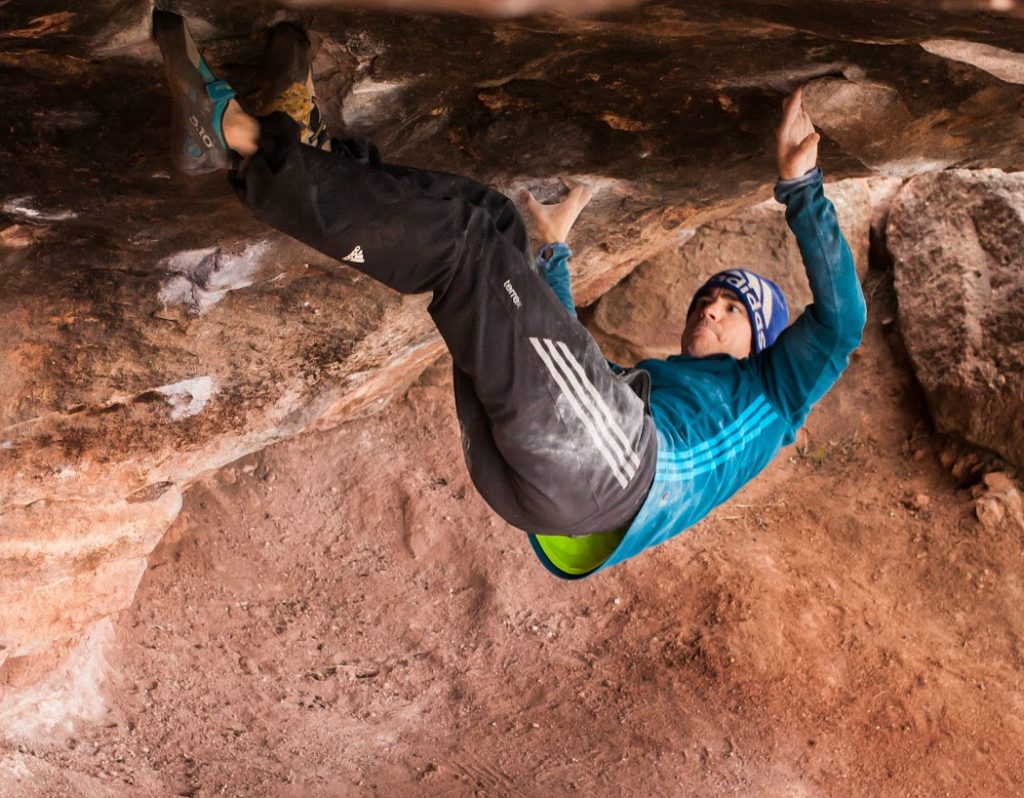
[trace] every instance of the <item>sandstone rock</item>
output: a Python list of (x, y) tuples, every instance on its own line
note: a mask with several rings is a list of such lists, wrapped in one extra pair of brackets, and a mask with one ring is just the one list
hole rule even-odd
[(489, 17), (513, 17), (538, 13), (581, 14), (597, 13), (639, 5), (643, 0), (382, 0), (353, 0), (349, 2), (342, 0), (287, 0), (286, 4), (298, 8), (328, 6), (361, 6), (380, 9), (390, 9), (412, 11), (431, 11), (454, 12)]
[(995, 11), (1019, 17), (1024, 17), (1024, 4), (1019, 0), (908, 0), (908, 2), (921, 7), (930, 9), (939, 8), (943, 10), (968, 11)]
[(921, 46), (930, 53), (974, 66), (985, 71), (1006, 82), (1024, 84), (1024, 54), (982, 43), (953, 39), (938, 39), (922, 42)]
[[(812, 300), (796, 242), (785, 220), (785, 208), (772, 198), (734, 215), (689, 231), (686, 242), (642, 264), (597, 303), (592, 320), (607, 355), (618, 362), (631, 363), (646, 357), (664, 357), (679, 353), (679, 340), (692, 294), (703, 281), (719, 270), (735, 267), (751, 268), (777, 282), (787, 296), (793, 319)], [(859, 274), (863, 277), (868, 267), (869, 228), (873, 217), (871, 183), (899, 184), (898, 180), (853, 180), (830, 183), (825, 191), (837, 209), (843, 231), (853, 251)]]
[(983, 485), (976, 493), (975, 512), (980, 522), (988, 528), (997, 529), (1011, 523), (1019, 532), (1024, 532), (1024, 500), (1014, 481), (1004, 472), (990, 472), (983, 477)]
[(1024, 410), (1024, 210), (1024, 175), (991, 170), (982, 172), (951, 171), (912, 179), (898, 194), (890, 216), (888, 238), (894, 262), (901, 325), (907, 349), (938, 429), (989, 449), (1018, 466), (1024, 465), (1024, 428), (1019, 421)]
[(961, 482), (967, 481), (976, 478), (978, 472), (982, 466), (981, 458), (977, 452), (969, 452), (960, 456), (954, 461), (950, 470), (952, 476), (957, 480)]
[[(148, 0), (70, 0), (49, 14), (24, 1), (4, 4), (4, 46), (0, 54), (0, 149), (5, 167), (0, 209), (0, 536), (3, 545), (0, 679), (87, 634), (99, 618), (130, 601), (148, 549), (173, 517), (175, 498), (201, 475), (279, 439), (378, 408), (442, 350), (419, 299), (404, 300), (249, 220), (221, 178), (186, 181), (168, 171), (168, 93), (147, 28)], [(523, 185), (554, 199), (560, 172), (593, 182), (596, 197), (575, 230), (577, 296), (591, 303), (639, 263), (681, 243), (683, 232), (766, 196), (774, 179), (773, 130), (781, 97), (801, 82), (824, 77), (813, 93), (827, 135), (822, 162), (832, 178), (867, 174), (871, 168), (904, 174), (937, 162), (1024, 168), (1019, 108), (1024, 90), (992, 64), (993, 52), (920, 46), (920, 42), (977, 40), (1008, 54), (1020, 48), (1024, 26), (1017, 20), (918, 12), (896, 3), (873, 3), (870, 16), (848, 1), (650, 3), (618, 16), (494, 22), (455, 16), (395, 16), (324, 8), (307, 17), (318, 49), (313, 70), (331, 129), (376, 139), (391, 160), (469, 174), (511, 192)], [(231, 4), (187, 0), (174, 6), (188, 15), (205, 54), (247, 101), (255, 88), (265, 29), (282, 11), (274, 2)], [(885, 125), (871, 102), (880, 97), (906, 121), (912, 136)], [(540, 6), (467, 2), (459, 8), (501, 14)]]
[(983, 484), (987, 490), (1006, 493), (1016, 490), (1016, 485), (1006, 472), (989, 472), (984, 475), (983, 480)]
[[(107, 616), (85, 627), (86, 631), (75, 638), (50, 647), (38, 654), (14, 658), (4, 672), (3, 700), (0, 704), (0, 724), (5, 740), (15, 742), (49, 739), (72, 732), (76, 722), (80, 720), (98, 721), (105, 712), (104, 683), (110, 671), (105, 654), (115, 635), (113, 618)], [(2, 763), (0, 763), (0, 784), (6, 786), (11, 783), (2, 777)]]
[[(90, 287), (88, 255), (68, 264), (65, 279), (35, 284), (24, 264), (32, 258), (57, 264), (69, 254), (59, 241), (42, 239), (3, 258), (8, 284), (19, 288), (3, 297), (8, 311), (2, 329), (0, 469), (0, 669), (75, 639), (131, 601), (150, 552), (180, 511), (182, 490), (196, 477), (312, 425), (337, 423), (378, 408), (407, 385), (442, 352), (419, 298), (403, 299), (277, 236), (228, 240), (197, 250), (148, 251), (147, 245), (110, 254), (107, 268), (124, 269), (120, 281), (102, 278)], [(128, 276), (135, 263), (149, 261), (151, 273)], [(110, 306), (100, 285), (115, 291)]]
[(76, 635), (82, 629), (125, 606), (145, 568), (146, 557), (181, 510), (181, 491), (175, 484), (163, 483), (153, 490), (118, 501), (112, 499), (101, 504), (77, 500), (39, 500), (3, 513), (3, 535), (0, 539), (0, 606), (4, 607), (3, 624), (0, 628), (0, 661), (35, 653), (50, 644)]
[(926, 493), (922, 492), (918, 492), (909, 497), (906, 501), (908, 508), (915, 511), (925, 510), (931, 503), (931, 497)]
[(981, 523), (987, 527), (994, 528), (1001, 526), (1006, 517), (1006, 508), (1004, 504), (995, 497), (987, 496), (983, 496), (976, 499), (975, 510), (976, 516)]

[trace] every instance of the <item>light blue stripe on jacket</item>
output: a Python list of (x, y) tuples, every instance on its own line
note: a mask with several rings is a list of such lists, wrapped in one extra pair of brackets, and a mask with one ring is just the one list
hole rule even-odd
[(682, 452), (668, 452), (659, 458), (655, 481), (689, 479), (712, 470), (738, 455), (748, 446), (767, 428), (780, 420), (778, 415), (762, 396), (744, 411), (747, 418), (740, 417), (715, 438), (722, 439), (709, 441)]
[(658, 462), (667, 467), (688, 465), (700, 462), (716, 455), (716, 451), (738, 436), (743, 437), (746, 429), (759, 422), (767, 415), (775, 415), (764, 396), (759, 396), (756, 400), (746, 407), (736, 419), (715, 436), (688, 449), (677, 451), (658, 451)]

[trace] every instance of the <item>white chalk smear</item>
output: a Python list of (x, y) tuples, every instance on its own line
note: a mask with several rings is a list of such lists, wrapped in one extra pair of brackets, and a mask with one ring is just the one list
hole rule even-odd
[(185, 305), (192, 313), (203, 314), (231, 291), (247, 287), (253, 284), (263, 258), (270, 246), (265, 240), (248, 245), (239, 255), (225, 254), (217, 247), (179, 252), (160, 261), (157, 268), (173, 274), (162, 286), (158, 298), (162, 306)]
[(211, 376), (203, 376), (156, 388), (156, 390), (165, 396), (172, 408), (171, 415), (171, 420), (178, 420), (195, 415), (202, 411), (216, 390), (216, 382)]
[(15, 754), (11, 753), (6, 755), (0, 759), (0, 774), (5, 782), (10, 784), (19, 781), (27, 781), (33, 777), (33, 773), (21, 758), (15, 758)]
[(899, 178), (908, 178), (923, 173), (943, 170), (952, 165), (953, 161), (921, 157), (908, 157), (880, 162), (876, 162), (866, 157), (860, 159), (872, 169), (885, 176)]
[(77, 214), (68, 210), (45, 211), (31, 206), (32, 196), (24, 196), (5, 200), (0, 207), (0, 211), (8, 215), (31, 221), (62, 221), (77, 218)]
[(347, 127), (357, 126), (370, 123), (391, 114), (396, 102), (401, 102), (394, 96), (407, 86), (402, 82), (386, 82), (364, 79), (356, 83), (344, 100), (341, 113), (343, 124)]
[(46, 680), (26, 690), (14, 691), (6, 701), (0, 694), (0, 729), (7, 740), (15, 742), (51, 742), (55, 733), (71, 734), (76, 720), (97, 721), (105, 712), (105, 703), (101, 689), (110, 669), (104, 654), (114, 638), (114, 625), (112, 619), (106, 618), (97, 623), (75, 648), (65, 662)]

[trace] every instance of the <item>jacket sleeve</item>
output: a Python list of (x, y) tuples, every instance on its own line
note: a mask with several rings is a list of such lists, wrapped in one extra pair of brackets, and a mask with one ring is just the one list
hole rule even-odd
[(782, 333), (773, 345), (755, 357), (769, 399), (780, 413), (795, 426), (802, 423), (810, 409), (831, 388), (848, 364), (850, 355), (860, 343), (866, 318), (866, 307), (850, 249), (840, 229), (834, 206), (824, 196), (821, 171), (816, 169), (802, 178), (779, 182), (776, 187), (775, 198), (786, 205), (786, 219), (797, 240), (814, 300), (796, 321)]
[(571, 281), (567, 263), (572, 254), (567, 244), (563, 243), (545, 244), (537, 254), (536, 264), (538, 271), (543, 277), (556, 296), (573, 317), (577, 316), (576, 309), (571, 290)]

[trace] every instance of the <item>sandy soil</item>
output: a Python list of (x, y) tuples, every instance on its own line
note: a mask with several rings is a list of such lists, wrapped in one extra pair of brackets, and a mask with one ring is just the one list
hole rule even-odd
[(288, 798), (327, 796), (1010, 796), (1024, 794), (1023, 542), (1018, 532), (990, 530), (975, 519), (971, 495), (943, 469), (894, 329), (891, 288), (875, 274), (869, 285), (872, 311), (865, 343), (841, 383), (812, 415), (802, 445), (785, 451), (760, 479), (701, 524), (663, 547), (583, 583), (560, 583), (538, 565), (523, 536), (494, 517), (474, 493), (462, 463), (445, 364), (438, 365), (382, 415), (274, 446), (191, 489), (185, 511), (154, 555), (134, 605), (118, 619), (106, 720), (68, 739), (20, 752), (36, 775), (0, 788), (3, 796), (262, 796)]

